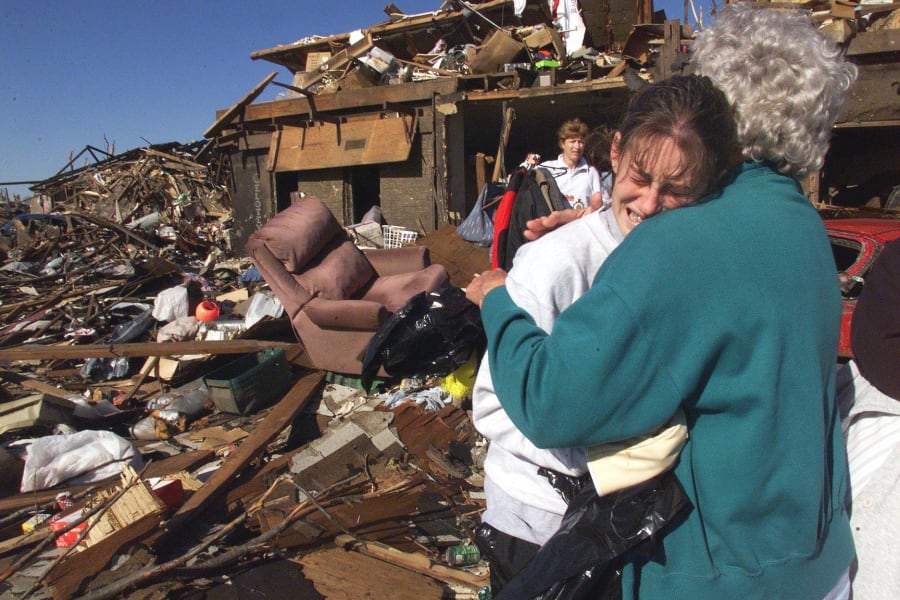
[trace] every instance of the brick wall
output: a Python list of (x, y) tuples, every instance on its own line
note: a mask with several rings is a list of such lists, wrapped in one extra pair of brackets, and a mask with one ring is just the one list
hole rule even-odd
[(620, 50), (622, 49), (634, 25), (638, 20), (639, 12), (643, 9), (633, 0), (610, 0), (609, 5), (609, 21), (611, 25), (614, 48)]
[(329, 207), (332, 212), (342, 224), (347, 225), (351, 223), (343, 223), (343, 208), (344, 180), (343, 169), (322, 169), (324, 170), (305, 171), (298, 175), (298, 190), (305, 195), (316, 197)]
[[(418, 220), (422, 221), (427, 231), (432, 231), (434, 227), (433, 157), (430, 152), (423, 158), (422, 144), (414, 142), (408, 160), (401, 163), (388, 163), (380, 166), (380, 193), (382, 209), (386, 223), (419, 230)], [(425, 139), (430, 143), (431, 136), (418, 136), (418, 140)]]

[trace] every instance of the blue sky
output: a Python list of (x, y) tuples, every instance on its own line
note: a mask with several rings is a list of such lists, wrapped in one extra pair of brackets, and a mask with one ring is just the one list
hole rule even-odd
[[(40, 180), (51, 176), (87, 145), (119, 153), (149, 143), (186, 142), (203, 139), (203, 132), (214, 122), (216, 110), (230, 107), (271, 71), (279, 71), (276, 81), (291, 83), (287, 70), (271, 63), (250, 60), (251, 52), (294, 42), (309, 35), (330, 35), (367, 27), (387, 19), (382, 9), (390, 0), (329, 0), (322, 2), (279, 0), (220, 0), (216, 2), (184, 0), (79, 0), (0, 1), (0, 182)], [(393, 0), (407, 14), (437, 10), (443, 0)], [(656, 9), (665, 9), (670, 18), (682, 16), (682, 0), (655, 0)], [(281, 88), (269, 85), (259, 100), (272, 100)], [(30, 196), (27, 186), (0, 185), (13, 193)]]

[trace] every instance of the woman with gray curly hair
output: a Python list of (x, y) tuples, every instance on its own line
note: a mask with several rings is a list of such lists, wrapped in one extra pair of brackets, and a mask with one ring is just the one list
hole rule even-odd
[(821, 167), (830, 142), (831, 129), (839, 115), (856, 75), (856, 66), (843, 60), (841, 48), (822, 36), (813, 34), (809, 18), (799, 11), (774, 12), (756, 9), (747, 3), (725, 6), (713, 28), (699, 34), (694, 43), (692, 63), (697, 73), (708, 76), (725, 93), (735, 110), (739, 137), (745, 158), (754, 161), (771, 161), (780, 172), (798, 178)]
[(693, 506), (684, 519), (665, 534), (652, 557), (635, 557), (622, 570), (624, 598), (848, 598), (850, 592), (849, 569), (855, 553), (846, 506), (847, 464), (835, 399), (835, 381), (841, 305), (833, 258), (823, 223), (795, 178), (821, 165), (833, 125), (855, 77), (855, 67), (798, 12), (730, 5), (722, 9), (713, 25), (695, 43), (695, 69), (721, 86), (736, 112), (743, 157), (736, 157), (722, 191), (687, 207), (659, 214), (634, 230), (606, 260), (586, 294), (559, 315), (550, 334), (543, 331), (510, 299), (503, 271), (485, 271), (467, 286), (467, 297), (481, 307), (494, 388), (510, 420), (539, 448), (588, 446), (620, 440), (660, 426), (680, 407), (687, 417), (689, 437), (674, 471)]

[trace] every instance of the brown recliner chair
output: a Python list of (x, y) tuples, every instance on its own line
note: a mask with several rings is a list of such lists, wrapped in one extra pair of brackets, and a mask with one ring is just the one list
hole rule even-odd
[(382, 324), (416, 294), (434, 290), (449, 283), (449, 275), (443, 265), (430, 265), (428, 248), (419, 246), (366, 251), (359, 250), (328, 208), (316, 198), (306, 197), (276, 215), (248, 240), (246, 248), (253, 262), (287, 312), (294, 330), (315, 366), (324, 370), (357, 375), (361, 374), (361, 361), (370, 340)]

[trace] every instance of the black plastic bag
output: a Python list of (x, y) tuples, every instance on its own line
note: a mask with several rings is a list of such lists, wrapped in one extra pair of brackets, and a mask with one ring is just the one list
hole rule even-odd
[(485, 335), (478, 306), (466, 299), (463, 289), (453, 286), (446, 286), (431, 292), (423, 292), (410, 299), (407, 304), (391, 316), (379, 329), (370, 341), (362, 361), (361, 384), (368, 391), (381, 366), (390, 376), (407, 377), (415, 375), (432, 376), (445, 376), (466, 363), (473, 351), (481, 352), (485, 345)]
[(502, 589), (496, 600), (519, 599), (559, 600), (602, 599), (621, 597), (621, 568), (624, 556), (644, 549), (644, 545), (660, 536), (664, 527), (691, 505), (679, 482), (670, 470), (641, 484), (604, 496), (598, 496), (593, 486), (587, 485), (577, 494), (568, 508), (558, 531), (547, 541), (524, 569)]
[[(129, 342), (139, 338), (149, 329), (155, 321), (152, 315), (152, 306), (140, 303), (120, 302), (109, 308), (109, 319), (114, 320), (128, 319), (115, 326), (107, 341), (111, 344)], [(128, 357), (95, 357), (87, 360), (79, 371), (84, 380), (101, 381), (126, 377), (130, 367), (130, 361)], [(130, 315), (136, 313), (135, 317)]]
[(589, 474), (579, 476), (567, 475), (545, 467), (539, 467), (537, 473), (546, 478), (554, 489), (562, 498), (568, 507), (580, 491), (586, 486), (594, 486)]

